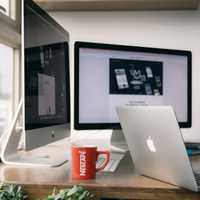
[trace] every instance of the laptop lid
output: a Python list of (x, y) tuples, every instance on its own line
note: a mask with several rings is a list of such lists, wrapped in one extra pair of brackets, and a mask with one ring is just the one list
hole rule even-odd
[(192, 190), (197, 191), (198, 189), (194, 176), (193, 172), (184, 144), (183, 140), (174, 111), (171, 106), (126, 106), (122, 107), (117, 107), (117, 111), (124, 134), (135, 166), (139, 173), (157, 179), (176, 185), (184, 187)]

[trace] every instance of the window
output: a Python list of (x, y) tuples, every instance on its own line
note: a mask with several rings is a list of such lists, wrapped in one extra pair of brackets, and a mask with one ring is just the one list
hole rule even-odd
[(13, 78), (13, 69), (14, 61), (13, 50), (12, 48), (2, 44), (0, 44), (0, 90), (0, 133), (3, 133), (6, 129), (11, 121), (12, 117), (12, 100), (13, 86), (12, 82)]
[[(0, 13), (1, 13), (9, 17), (14, 20), (16, 20), (18, 12), (16, 8), (17, 5), (19, 5), (18, 1), (20, 2), (20, 0), (4, 0), (0, 0)], [(19, 8), (18, 9), (19, 11)]]
[(0, 12), (1, 12), (6, 15), (9, 16), (11, 15), (9, 15), (10, 11), (9, 7), (10, 3), (9, 0), (1, 0), (0, 3)]
[(20, 81), (21, 68), (20, 67), (21, 38), (21, 32), (20, 28), (21, 20), (20, 13), (21, 9), (21, 0), (0, 0), (0, 59), (0, 138), (3, 133), (7, 130), (10, 123), (14, 114), (19, 101)]

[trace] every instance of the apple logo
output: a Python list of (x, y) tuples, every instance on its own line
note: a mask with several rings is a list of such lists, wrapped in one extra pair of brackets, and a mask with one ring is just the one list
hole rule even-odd
[(150, 151), (155, 153), (156, 151), (156, 149), (152, 138), (151, 137), (150, 135), (146, 141), (148, 147)]

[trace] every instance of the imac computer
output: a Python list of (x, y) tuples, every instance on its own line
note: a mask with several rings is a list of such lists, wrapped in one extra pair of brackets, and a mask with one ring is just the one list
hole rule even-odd
[(66, 137), (67, 131), (65, 130), (69, 129), (70, 110), (69, 99), (69, 75), (68, 52), (68, 45), (66, 42), (60, 43), (50, 44), (34, 47), (26, 48), (25, 51), (25, 149), (29, 150), (60, 139)]
[[(116, 45), (94, 43), (82, 42), (75, 42), (75, 109), (74, 124), (76, 130), (103, 129), (110, 129), (119, 130), (121, 129), (118, 117), (116, 111), (116, 106), (123, 105), (135, 106), (136, 105), (170, 105), (174, 108), (181, 128), (187, 128), (191, 127), (191, 69), (192, 55), (190, 51), (140, 47)], [(122, 142), (115, 140), (116, 144)], [(116, 135), (113, 132), (113, 137)]]
[[(44, 166), (57, 166), (65, 162), (67, 158), (66, 150), (61, 149), (55, 152), (53, 156), (48, 154), (36, 156), (22, 156), (16, 153), (17, 146), (16, 141), (19, 142), (19, 135), (24, 129), (23, 125), (25, 126), (24, 137), (24, 147), (25, 151), (34, 149), (62, 139), (70, 136), (70, 91), (69, 68), (69, 50), (68, 48), (69, 36), (68, 32), (59, 25), (46, 13), (36, 4), (30, 0), (26, 0), (24, 3), (23, 27), (24, 43), (23, 53), (24, 67), (22, 75), (23, 79), (24, 94), (23, 100), (21, 101), (12, 126), (9, 131), (12, 136), (8, 137), (3, 153), (3, 160), (5, 163), (12, 164)], [(20, 124), (20, 116), (22, 121), (21, 126), (16, 124)]]

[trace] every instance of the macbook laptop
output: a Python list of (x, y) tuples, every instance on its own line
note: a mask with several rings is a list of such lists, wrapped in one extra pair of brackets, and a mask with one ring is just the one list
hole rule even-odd
[(160, 180), (189, 189), (195, 191), (199, 191), (200, 187), (200, 174), (194, 171), (188, 156), (186, 150), (176, 117), (172, 107), (168, 106), (125, 106), (123, 107), (117, 107), (117, 112), (119, 116), (120, 121), (134, 164), (139, 173)]

